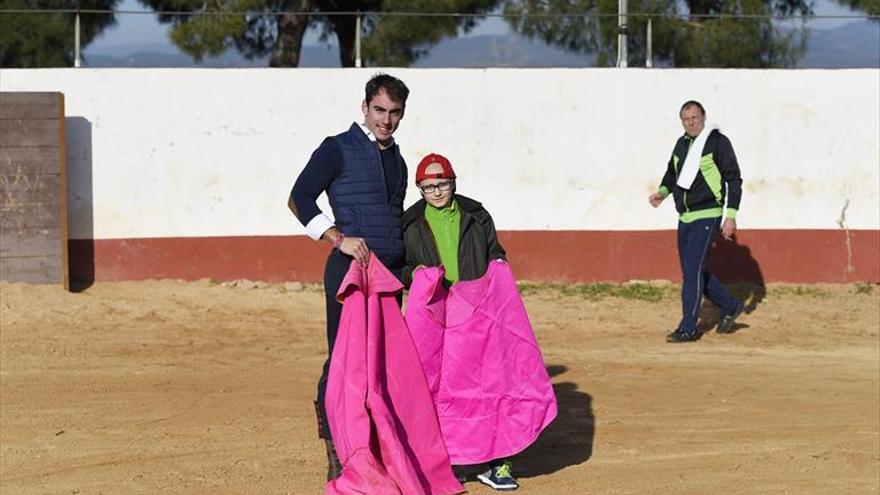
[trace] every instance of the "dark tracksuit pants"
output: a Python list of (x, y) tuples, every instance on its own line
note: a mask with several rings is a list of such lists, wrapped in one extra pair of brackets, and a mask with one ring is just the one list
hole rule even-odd
[(689, 334), (697, 332), (697, 322), (700, 310), (702, 296), (704, 295), (720, 309), (722, 315), (732, 314), (736, 310), (738, 302), (724, 287), (717, 278), (706, 269), (708, 254), (711, 246), (719, 231), (721, 217), (697, 220), (689, 223), (678, 222), (678, 249), (683, 278), (682, 283), (682, 318), (677, 331)]

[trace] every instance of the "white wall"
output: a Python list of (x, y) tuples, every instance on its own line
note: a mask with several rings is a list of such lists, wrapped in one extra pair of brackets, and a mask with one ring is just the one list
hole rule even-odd
[[(658, 212), (647, 206), (646, 197), (656, 188), (676, 138), (682, 133), (676, 113), (685, 99), (698, 99), (706, 106), (709, 121), (718, 123), (733, 142), (745, 181), (739, 226), (754, 229), (835, 229), (846, 201), (845, 226), (858, 229), (880, 229), (880, 70), (836, 70), (389, 69), (412, 89), (407, 111), (397, 136), (412, 173), (420, 157), (431, 151), (449, 156), (459, 176), (459, 192), (484, 201), (501, 229), (536, 230), (634, 230), (675, 228), (675, 217), (670, 200)], [(324, 137), (344, 130), (360, 116), (363, 85), (376, 69), (97, 69), (0, 70), (0, 91), (63, 91), (69, 125), (71, 238), (105, 238), (304, 234), (286, 208), (286, 198), (295, 177)], [(418, 193), (411, 184), (405, 205), (415, 202)]]

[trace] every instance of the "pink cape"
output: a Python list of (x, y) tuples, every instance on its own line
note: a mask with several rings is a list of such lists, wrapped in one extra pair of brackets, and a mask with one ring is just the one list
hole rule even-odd
[(435, 402), (442, 432), (452, 464), (457, 465), (477, 464), (514, 455), (529, 446), (557, 414), (557, 402), (536, 339), (509, 265), (502, 261), (493, 261), (482, 279), (454, 283), (448, 291), (443, 287), (443, 271), (439, 268), (424, 268), (416, 271), (407, 302), (406, 320), (419, 353), (427, 381)]
[(372, 255), (366, 270), (353, 261), (336, 295), (344, 305), (329, 371), (325, 405), (334, 445), (343, 467), (341, 476), (325, 485), (325, 494), (362, 494), (377, 495), (426, 494), (435, 495), (459, 493), (464, 490), (453, 474), (434, 408), (417, 353), (395, 297), (403, 289), (402, 284)]

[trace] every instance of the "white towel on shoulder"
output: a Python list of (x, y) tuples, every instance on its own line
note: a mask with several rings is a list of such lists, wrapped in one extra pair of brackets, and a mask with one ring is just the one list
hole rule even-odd
[(695, 139), (688, 152), (682, 168), (677, 180), (677, 185), (684, 189), (690, 189), (699, 169), (700, 163), (707, 138), (712, 131), (720, 128), (715, 124), (706, 124), (701, 132)]

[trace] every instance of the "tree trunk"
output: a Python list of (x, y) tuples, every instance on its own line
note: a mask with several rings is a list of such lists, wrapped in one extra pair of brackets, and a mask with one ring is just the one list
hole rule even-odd
[(269, 63), (269, 67), (297, 67), (299, 63), (303, 37), (310, 22), (310, 16), (293, 14), (292, 11), (305, 12), (310, 11), (314, 0), (296, 0), (293, 4), (293, 10), (286, 2), (284, 10), (291, 10), (278, 18), (278, 38), (275, 46), (272, 51)]
[(354, 67), (355, 63), (356, 23), (356, 17), (352, 16), (331, 16), (330, 19), (334, 26), (334, 30), (337, 36), (339, 47), (340, 60), (342, 67)]
[[(716, 14), (722, 12), (723, 3), (716, 0), (688, 0), (687, 4), (688, 4), (690, 15), (699, 15)], [(693, 22), (702, 22), (703, 18), (689, 18)]]

